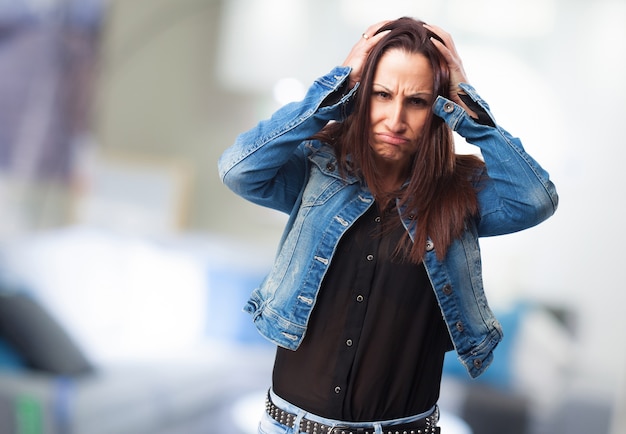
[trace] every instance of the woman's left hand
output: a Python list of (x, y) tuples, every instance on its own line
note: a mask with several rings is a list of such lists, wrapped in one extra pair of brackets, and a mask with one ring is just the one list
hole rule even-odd
[(467, 77), (460, 57), (457, 51), (453, 40), (450, 34), (438, 26), (427, 24), (423, 26), (438, 36), (445, 42), (443, 44), (435, 38), (431, 38), (433, 43), (444, 57), (446, 59), (450, 73), (450, 98), (456, 103), (462, 106), (472, 117), (476, 114), (468, 108), (458, 96), (465, 93), (459, 86), (459, 83), (468, 83)]

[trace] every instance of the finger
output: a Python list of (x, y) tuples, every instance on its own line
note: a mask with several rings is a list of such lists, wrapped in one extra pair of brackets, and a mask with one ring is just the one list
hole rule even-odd
[(433, 25), (424, 24), (424, 27), (439, 37), (443, 42), (434, 37), (429, 38), (442, 55), (446, 61), (450, 70), (450, 76), (452, 87), (456, 89), (456, 84), (463, 82), (467, 82), (467, 77), (460, 57), (457, 51), (452, 38), (450, 34), (437, 26)]
[(449, 63), (454, 60), (454, 57), (450, 49), (443, 43), (439, 40), (433, 37), (430, 38), (431, 41), (444, 57), (448, 63)]
[(434, 37), (430, 38), (433, 43), (447, 60), (449, 64), (456, 63), (460, 64), (462, 63), (451, 35), (439, 27), (432, 25), (424, 24), (425, 29), (426, 28), (439, 37), (443, 42)]
[(448, 47), (452, 50), (454, 49), (454, 42), (451, 35), (440, 27), (435, 25), (429, 24), (424, 23), (423, 26), (430, 31), (438, 36), (444, 43)]
[(379, 41), (385, 37), (391, 30), (387, 30), (382, 32), (374, 34), (373, 36), (368, 36), (366, 39), (365, 36), (368, 35), (364, 33), (363, 39), (366, 45), (366, 54), (370, 54), (369, 53), (373, 47), (377, 45)]
[[(376, 34), (377, 31), (385, 25), (390, 22), (390, 20), (386, 20), (374, 24), (369, 26), (362, 36), (363, 39), (367, 40), (375, 38), (381, 39), (379, 37), (380, 34)], [(385, 34), (388, 32), (380, 32)]]

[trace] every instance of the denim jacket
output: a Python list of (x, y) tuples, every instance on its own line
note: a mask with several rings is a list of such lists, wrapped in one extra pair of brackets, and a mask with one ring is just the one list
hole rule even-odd
[[(220, 176), (224, 183), (237, 194), (257, 204), (290, 214), (272, 269), (259, 287), (254, 290), (244, 310), (251, 314), (260, 333), (279, 346), (295, 350), (302, 341), (323, 279), (342, 235), (374, 202), (374, 198), (362, 181), (349, 175), (344, 180), (340, 175), (336, 155), (331, 147), (309, 138), (330, 121), (343, 121), (349, 113), (356, 87), (345, 94), (341, 91), (351, 70), (346, 67), (338, 67), (315, 81), (302, 101), (288, 104), (277, 111), (274, 115), (238, 137), (233, 145), (224, 152), (219, 161)], [(536, 225), (553, 214), (557, 206), (558, 196), (547, 172), (524, 150), (520, 141), (499, 127), (476, 122), (459, 106), (439, 95), (432, 109), (455, 131), (481, 150), (488, 176), (478, 190), (479, 216), (468, 223), (463, 235), (452, 243), (443, 261), (436, 258), (437, 245), (427, 242), (424, 264), (458, 356), (472, 378), (481, 375), (493, 359), (493, 350), (503, 337), (501, 327), (488, 305), (483, 289), (479, 237), (512, 233)], [(461, 84), (462, 88), (496, 125), (487, 105), (468, 84)], [(403, 224), (412, 237), (410, 217)]]

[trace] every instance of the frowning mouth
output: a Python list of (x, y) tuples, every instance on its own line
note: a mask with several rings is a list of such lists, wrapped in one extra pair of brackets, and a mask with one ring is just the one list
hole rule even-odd
[(403, 136), (394, 134), (392, 133), (376, 133), (377, 138), (382, 142), (393, 145), (401, 145), (406, 143), (409, 142), (409, 139)]

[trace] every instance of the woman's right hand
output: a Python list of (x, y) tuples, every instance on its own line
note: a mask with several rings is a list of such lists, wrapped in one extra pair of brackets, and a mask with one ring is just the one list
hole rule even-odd
[(390, 21), (383, 21), (372, 25), (363, 33), (359, 41), (354, 45), (345, 61), (343, 62), (342, 66), (348, 66), (352, 68), (349, 77), (349, 87), (352, 88), (356, 85), (356, 83), (361, 81), (361, 76), (364, 64), (371, 50), (389, 31), (389, 30), (376, 34), (375, 33), (383, 26)]

